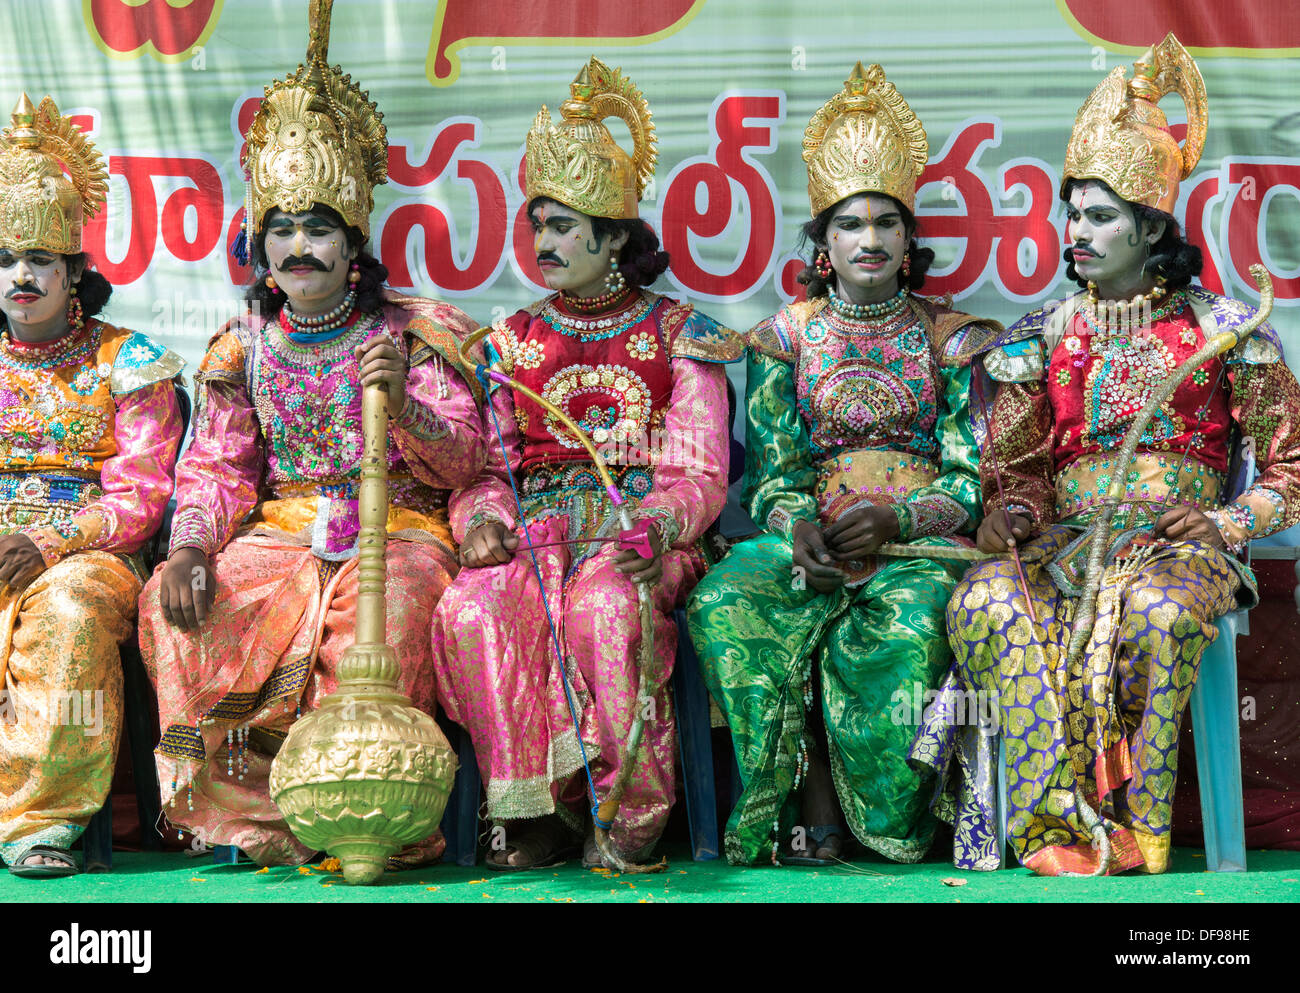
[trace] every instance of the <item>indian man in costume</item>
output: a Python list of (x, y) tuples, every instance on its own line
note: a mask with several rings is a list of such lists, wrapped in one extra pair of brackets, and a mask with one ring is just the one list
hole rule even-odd
[[(632, 81), (593, 58), (573, 83), (558, 126), (544, 106), (526, 139), (526, 189), (539, 266), (553, 294), (495, 325), (488, 342), (499, 368), (564, 411), (599, 444), (636, 519), (649, 521), (653, 558), (617, 548), (618, 518), (584, 448), (554, 414), (511, 387), (494, 388), (484, 430), (500, 432), (501, 450), (490, 444), (488, 468), (476, 482), (453, 497), (450, 514), (465, 568), (435, 612), (433, 635), (440, 699), (449, 716), (469, 730), (487, 789), (488, 816), (505, 826), (504, 841), (487, 856), (492, 869), (526, 869), (555, 863), (581, 836), (584, 791), (604, 799), (617, 776), (635, 707), (646, 717), (643, 745), (609, 838), (617, 854), (636, 860), (653, 847), (665, 825), (674, 792), (675, 725), (667, 688), (677, 635), (671, 616), (705, 569), (697, 543), (722, 510), (727, 486), (728, 421), (724, 363), (740, 357), (740, 339), (692, 307), (645, 290), (669, 264), (654, 234), (638, 216), (638, 200), (655, 167), (654, 133), (649, 108)], [(653, 641), (645, 700), (635, 699), (642, 634), (634, 578), (653, 584)], [(615, 143), (601, 120), (613, 112), (628, 124), (636, 149), (631, 157)], [(583, 860), (598, 865), (595, 842), (589, 834)], [(570, 710), (561, 664), (571, 685), (577, 728)], [(592, 781), (581, 775), (585, 750)]]
[(136, 553), (162, 523), (183, 428), (173, 384), (183, 361), (142, 334), (97, 319), (113, 289), (81, 250), (83, 221), (104, 207), (107, 174), (100, 154), (47, 96), (36, 109), (24, 94), (0, 140), (0, 487), (0, 802), (0, 855), (16, 876), (63, 876), (78, 871), (68, 850), (107, 799), (117, 752), (123, 704), (119, 645), (131, 636), (145, 568)]
[[(1191, 283), (1202, 267), (1200, 251), (1183, 240), (1171, 211), (1201, 152), (1206, 126), (1206, 94), (1197, 65), (1171, 34), (1137, 61), (1131, 80), (1119, 66), (1093, 92), (1077, 116), (1067, 149), (1061, 192), (1068, 218), (1067, 274), (1086, 290), (1017, 321), (982, 361), (997, 387), (982, 467), (985, 514), (977, 544), (1000, 557), (973, 568), (953, 595), (948, 619), (961, 687), (1000, 699), (1007, 788), (1007, 835), (1020, 862), (1041, 874), (1097, 874), (1135, 869), (1162, 873), (1168, 863), (1179, 726), (1204, 651), (1216, 636), (1215, 618), (1256, 598), (1251, 571), (1235, 557), (1248, 541), (1300, 522), (1300, 387), (1283, 361), (1277, 335), (1264, 323), (1223, 357), (1210, 358), (1175, 385), (1170, 375), (1218, 332), (1244, 326), (1254, 309)], [(958, 820), (956, 860), (972, 867), (996, 866), (994, 806), (987, 787), (997, 775), (976, 772), (985, 789), (968, 789)], [(1122, 501), (1100, 539), (1105, 553), (1094, 613), (1085, 621), (1088, 527), (1099, 518), (1113, 476), (1124, 473)], [(1175, 389), (1145, 426), (1132, 464), (1118, 465), (1115, 450), (1162, 383)], [(1229, 473), (1236, 437), (1252, 446), (1260, 475), (1234, 498)], [(1157, 101), (1176, 89), (1187, 107), (1188, 127), (1180, 148)], [(1074, 626), (1093, 629), (1077, 653), (1068, 651)], [(1025, 579), (1007, 553), (1018, 549)]]
[[(168, 562), (151, 580), (142, 597), (141, 646), (158, 688), (162, 737), (156, 756), (168, 820), (209, 844), (236, 846), (262, 865), (302, 862), (312, 854), (295, 839), (268, 794), (269, 763), (294, 720), (335, 688), (337, 663), (355, 638), (362, 387), (384, 383), (390, 416), (388, 450), (387, 636), (401, 666), (401, 691), (430, 714), (437, 700), (427, 637), (433, 606), (458, 570), (445, 510), (448, 490), (471, 482), (484, 463), (481, 424), (471, 383), (458, 372), (456, 344), (473, 327), (463, 313), (442, 304), (397, 296), (383, 287), (386, 271), (366, 250), (374, 184), (386, 182), (387, 140), (380, 114), (357, 84), (327, 62), (330, 3), (314, 0), (307, 63), (269, 87), (247, 133), (248, 225), (255, 278), (247, 294), (254, 311), (214, 337), (199, 370), (194, 440), (177, 468), (177, 508)], [(442, 836), (437, 835), (390, 860), (390, 869), (423, 864), (441, 854)]]
[(689, 608), (690, 631), (711, 693), (728, 720), (745, 789), (727, 826), (724, 849), (732, 864), (830, 865), (843, 854), (848, 831), (862, 844), (896, 861), (917, 862), (930, 846), (936, 822), (927, 809), (926, 780), (906, 762), (915, 727), (896, 713), (899, 693), (908, 701), (935, 686), (951, 662), (942, 618), (963, 566), (980, 513), (977, 456), (968, 403), (971, 351), (1002, 328), (917, 296), (935, 253), (916, 244), (915, 192), (929, 149), (921, 123), (879, 67), (857, 64), (842, 89), (812, 117), (803, 141), (813, 219), (803, 229), (815, 252), (803, 275), (808, 297), (760, 323), (748, 334), (745, 507), (764, 533), (737, 546), (697, 587)]

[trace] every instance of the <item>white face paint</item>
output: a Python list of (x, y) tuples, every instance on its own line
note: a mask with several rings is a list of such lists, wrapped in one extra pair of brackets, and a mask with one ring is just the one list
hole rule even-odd
[(563, 290), (577, 297), (596, 297), (608, 291), (604, 280), (611, 273), (609, 259), (626, 244), (627, 234), (623, 233), (598, 239), (594, 236), (592, 218), (574, 209), (550, 200), (543, 200), (534, 206), (529, 215), (534, 233), (534, 250), (546, 285), (553, 290)]
[(1163, 224), (1140, 232), (1131, 206), (1107, 187), (1094, 180), (1074, 184), (1066, 209), (1068, 221), (1067, 229), (1075, 269), (1081, 278), (1097, 284), (1099, 295), (1105, 299), (1128, 298), (1149, 288), (1152, 282), (1142, 272), (1151, 248), (1163, 234)]
[(66, 331), (66, 317), (73, 284), (81, 273), (71, 274), (65, 256), (41, 250), (14, 251), (0, 246), (0, 310), (5, 314), (13, 334), (20, 340), (37, 341), (56, 337)]
[(266, 219), (264, 248), (271, 274), (295, 313), (313, 315), (330, 310), (340, 302), (346, 293), (350, 264), (357, 253), (350, 249), (344, 229), (327, 215), (313, 212), (288, 215), (274, 208)]
[(828, 255), (836, 277), (836, 291), (848, 302), (860, 304), (884, 301), (898, 291), (897, 275), (908, 246), (908, 235), (898, 203), (886, 195), (867, 194), (854, 196), (835, 207), (826, 234)]

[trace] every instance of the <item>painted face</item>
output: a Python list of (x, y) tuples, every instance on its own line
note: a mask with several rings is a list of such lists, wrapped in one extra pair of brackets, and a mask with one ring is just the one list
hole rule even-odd
[(598, 240), (593, 234), (592, 219), (579, 211), (549, 200), (541, 200), (529, 214), (534, 232), (534, 249), (546, 285), (553, 290), (564, 290), (578, 297), (594, 297), (606, 292), (605, 280), (610, 272), (609, 261), (611, 254), (625, 242), (625, 236), (603, 237)]
[(890, 196), (867, 194), (853, 197), (836, 206), (826, 233), (827, 247), (837, 284), (837, 292), (851, 303), (879, 302), (898, 292), (896, 277), (908, 244), (908, 237), (899, 205)]
[(1067, 230), (1075, 269), (1081, 278), (1096, 283), (1102, 289), (1109, 287), (1124, 291), (1141, 283), (1143, 266), (1149, 254), (1149, 246), (1158, 240), (1162, 232), (1155, 230), (1140, 233), (1131, 206), (1104, 185), (1090, 181), (1077, 183), (1072, 187), (1067, 208)]
[(0, 246), (0, 308), (20, 336), (22, 327), (42, 328), (57, 322), (67, 311), (73, 282), (65, 256), (40, 250), (15, 252)]
[(344, 230), (336, 221), (321, 213), (286, 214), (276, 209), (270, 213), (265, 225), (265, 251), (271, 274), (295, 311), (311, 312), (343, 296), (351, 262), (356, 254), (349, 246)]

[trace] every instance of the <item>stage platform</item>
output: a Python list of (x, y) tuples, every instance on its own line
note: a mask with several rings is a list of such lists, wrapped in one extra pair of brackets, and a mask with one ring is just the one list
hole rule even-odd
[(1107, 879), (1041, 878), (1022, 868), (990, 873), (960, 872), (940, 860), (905, 866), (865, 857), (835, 869), (733, 868), (720, 861), (694, 863), (685, 850), (671, 850), (668, 871), (651, 876), (582, 870), (576, 861), (557, 868), (520, 873), (489, 872), (480, 865), (469, 870), (446, 863), (429, 868), (388, 875), (380, 884), (366, 888), (349, 887), (340, 876), (314, 866), (260, 870), (255, 865), (215, 866), (209, 858), (172, 853), (114, 853), (114, 872), (48, 880), (27, 880), (0, 873), (0, 901), (8, 902), (411, 903), (595, 903), (867, 902), (930, 903), (1166, 902), (1183, 904), (1300, 902), (1300, 851), (1250, 851), (1248, 873), (1206, 873), (1203, 850), (1183, 848), (1174, 850), (1170, 871), (1160, 877), (1131, 874)]

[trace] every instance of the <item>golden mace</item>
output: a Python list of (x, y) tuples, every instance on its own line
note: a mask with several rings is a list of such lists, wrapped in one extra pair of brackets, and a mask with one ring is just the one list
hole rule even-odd
[(356, 640), (340, 661), (338, 687), (292, 727), (270, 769), (270, 794), (301, 843), (338, 857), (347, 883), (370, 884), (383, 874), (387, 859), (405, 846), (426, 839), (440, 822), (458, 765), (451, 747), (433, 718), (412, 706), (410, 698), (397, 691), (399, 671), (394, 650), (386, 643), (385, 556), (388, 510), (387, 485), (387, 392), (383, 386), (369, 386), (362, 393), (363, 454), (359, 495), (359, 591), (356, 615)]

